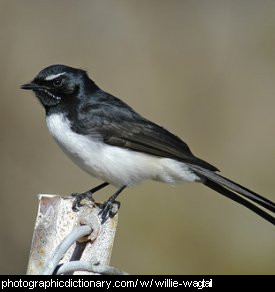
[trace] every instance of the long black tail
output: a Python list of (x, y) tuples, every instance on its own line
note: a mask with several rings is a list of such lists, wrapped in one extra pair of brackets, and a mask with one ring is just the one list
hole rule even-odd
[(275, 218), (264, 210), (251, 202), (245, 199), (246, 198), (256, 203), (266, 209), (274, 213), (275, 213), (275, 203), (248, 189), (212, 171), (199, 166), (189, 164), (190, 168), (199, 176), (202, 178), (202, 182), (208, 187), (233, 200), (243, 205), (274, 225), (275, 225)]

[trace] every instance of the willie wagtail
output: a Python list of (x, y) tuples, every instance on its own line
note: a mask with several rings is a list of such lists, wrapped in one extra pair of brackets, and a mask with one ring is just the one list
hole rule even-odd
[(120, 203), (116, 201), (117, 196), (127, 187), (135, 185), (149, 179), (172, 184), (184, 181), (199, 182), (227, 197), (245, 206), (273, 224), (275, 224), (275, 218), (263, 209), (275, 212), (275, 204), (271, 201), (240, 185), (220, 175), (216, 167), (203, 160), (196, 157), (190, 150), (187, 144), (170, 132), (140, 115), (124, 102), (100, 89), (88, 76), (84, 70), (74, 68), (63, 65), (53, 65), (44, 69), (36, 76), (32, 82), (22, 85), (22, 89), (33, 90), (38, 99), (45, 109), (47, 126), (52, 136), (65, 153), (80, 167), (91, 175), (105, 181), (102, 184), (84, 193), (78, 194), (74, 206), (75, 210), (79, 205), (82, 198), (87, 197), (92, 198), (93, 193), (110, 184), (115, 185), (118, 189), (101, 207), (102, 222), (106, 221), (108, 217), (114, 215), (114, 207), (118, 208)]

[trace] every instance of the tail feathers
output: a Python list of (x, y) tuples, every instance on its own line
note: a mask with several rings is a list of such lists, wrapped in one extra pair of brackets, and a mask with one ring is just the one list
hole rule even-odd
[(252, 191), (224, 177), (212, 171), (199, 166), (189, 164), (189, 167), (199, 176), (203, 179), (202, 182), (208, 187), (233, 200), (243, 205), (251, 210), (263, 218), (275, 225), (275, 218), (264, 210), (249, 201), (244, 198), (246, 198), (254, 202), (268, 210), (275, 213), (275, 204), (271, 201)]
[(266, 198), (246, 188), (237, 183), (230, 180), (220, 175), (218, 175), (223, 182), (220, 182), (226, 187), (227, 187), (236, 192), (251, 200), (274, 213), (275, 211), (275, 203), (274, 203)]
[(262, 209), (258, 207), (254, 204), (250, 202), (242, 197), (227, 189), (221, 185), (208, 179), (206, 179), (204, 183), (207, 186), (212, 189), (229, 198), (235, 201), (251, 210), (260, 216), (274, 225), (275, 225), (275, 218), (271, 215), (266, 212)]

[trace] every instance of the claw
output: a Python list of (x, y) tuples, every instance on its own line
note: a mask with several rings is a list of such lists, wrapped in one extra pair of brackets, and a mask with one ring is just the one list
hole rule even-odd
[[(95, 204), (101, 208), (99, 215), (101, 215), (102, 221), (101, 223), (104, 224), (107, 220), (109, 218), (113, 218), (117, 213), (120, 207), (120, 202), (116, 201), (116, 199), (121, 192), (126, 188), (125, 184), (124, 186), (120, 187), (108, 200), (101, 204), (95, 203)], [(87, 198), (93, 202), (95, 202), (92, 196), (94, 193), (110, 184), (106, 182), (105, 182), (100, 185), (84, 193), (74, 193), (71, 195), (75, 197), (75, 199), (72, 206), (73, 211), (77, 212), (82, 205), (81, 202), (83, 199)]]
[(83, 206), (81, 203), (82, 200), (84, 199), (88, 199), (92, 201), (93, 203), (94, 201), (94, 200), (92, 196), (92, 193), (90, 192), (87, 192), (83, 193), (72, 193), (71, 196), (75, 197), (75, 199), (72, 206), (73, 211), (75, 212), (79, 211), (79, 208)]
[(112, 202), (111, 200), (107, 200), (107, 201), (100, 205), (98, 206), (102, 209), (101, 210), (99, 213), (100, 216), (101, 214), (101, 220), (102, 218), (101, 224), (104, 224), (108, 219), (109, 218), (113, 218), (117, 213), (120, 207), (120, 202), (116, 201)]

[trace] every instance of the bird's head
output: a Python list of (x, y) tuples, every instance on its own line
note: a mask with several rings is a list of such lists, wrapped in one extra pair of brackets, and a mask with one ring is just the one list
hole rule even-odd
[(85, 71), (81, 69), (78, 69), (63, 65), (52, 65), (47, 67), (38, 73), (38, 75), (29, 83), (22, 85), (20, 88), (28, 90), (33, 90), (42, 105), (46, 108), (58, 105), (58, 104), (63, 103), (70, 102), (74, 99), (78, 97), (81, 93), (85, 91), (85, 88), (91, 88), (91, 86), (96, 86), (92, 80), (90, 80)]

